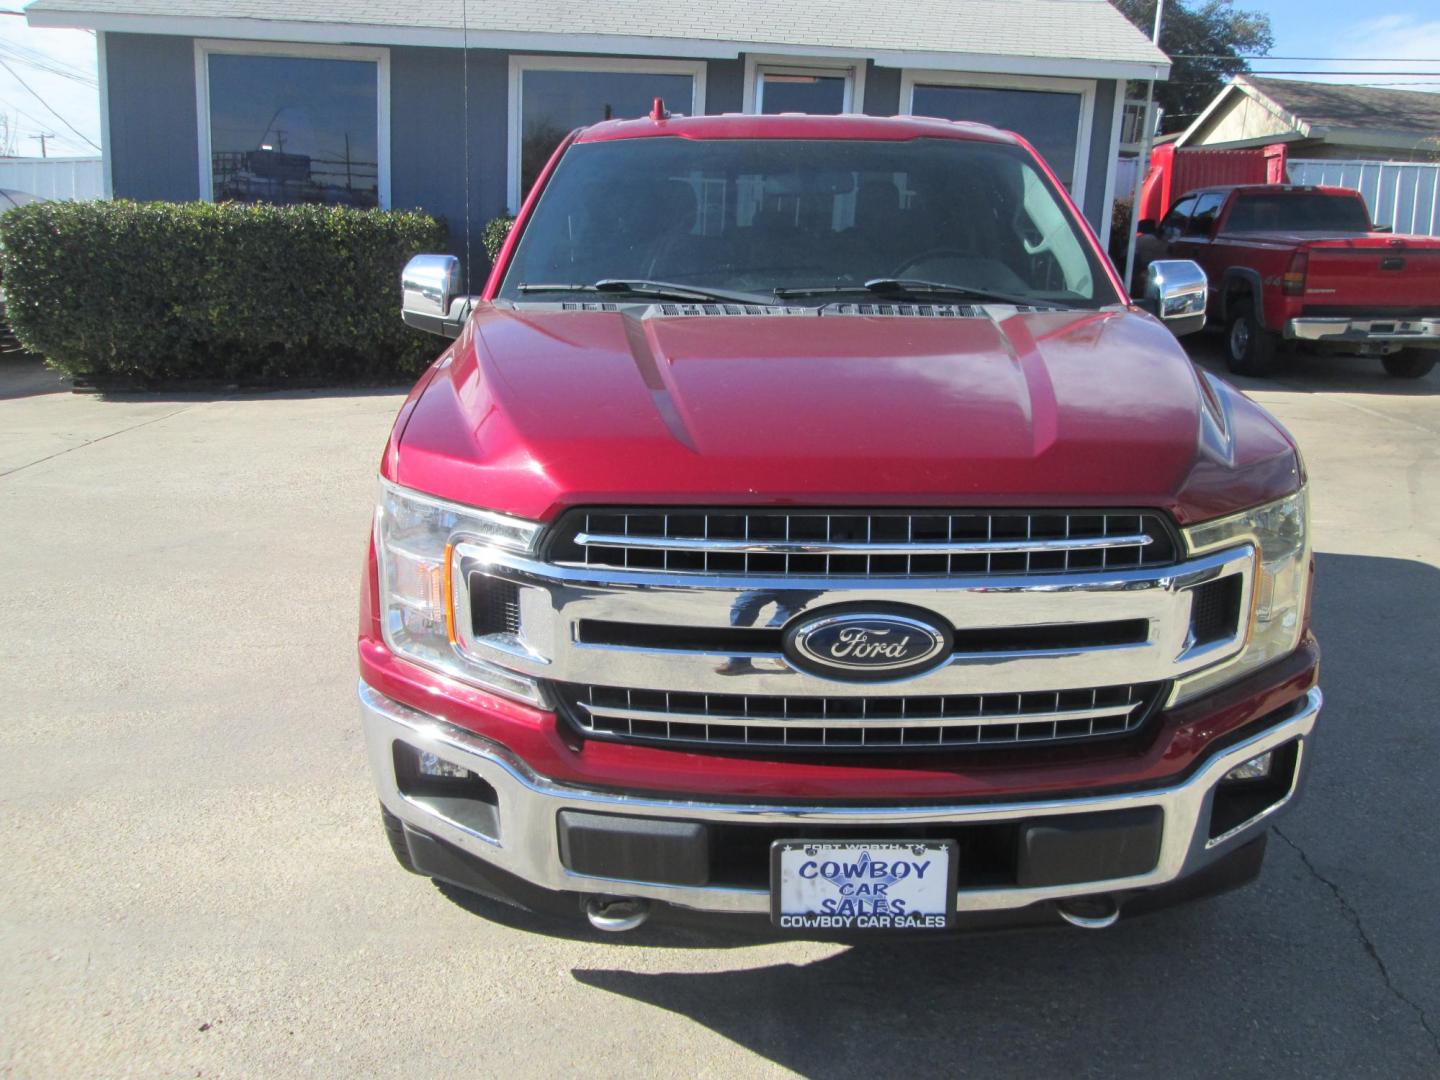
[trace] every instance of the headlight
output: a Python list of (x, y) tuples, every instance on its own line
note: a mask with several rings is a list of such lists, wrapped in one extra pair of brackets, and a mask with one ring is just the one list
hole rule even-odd
[[(381, 623), (385, 643), (394, 653), (467, 682), (533, 704), (543, 704), (543, 696), (536, 681), (462, 652), (456, 632), (457, 606), (465, 597), (453, 575), (456, 545), (464, 542), (527, 554), (533, 553), (542, 527), (534, 523), (433, 498), (381, 480), (375, 522), (375, 543), (379, 568)], [(468, 618), (468, 612), (460, 611), (458, 618)]]
[(1193, 556), (1247, 543), (1254, 544), (1258, 554), (1257, 576), (1252, 586), (1252, 602), (1242, 652), (1221, 664), (1178, 681), (1174, 698), (1175, 702), (1191, 699), (1247, 674), (1265, 664), (1288, 655), (1298, 647), (1304, 626), (1311, 552), (1307, 529), (1308, 491), (1303, 488), (1289, 497), (1237, 514), (1183, 530), (1186, 546)]

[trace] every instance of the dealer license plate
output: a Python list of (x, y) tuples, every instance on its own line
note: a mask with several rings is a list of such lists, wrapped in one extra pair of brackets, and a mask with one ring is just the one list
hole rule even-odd
[(772, 844), (772, 920), (783, 930), (919, 930), (948, 928), (954, 917), (958, 858), (955, 841), (830, 841), (785, 840)]

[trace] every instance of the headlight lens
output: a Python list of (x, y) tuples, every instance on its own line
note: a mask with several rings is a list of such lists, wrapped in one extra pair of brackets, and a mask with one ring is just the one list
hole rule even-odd
[(375, 539), (380, 581), (381, 624), (385, 643), (394, 653), (467, 682), (533, 704), (545, 703), (538, 684), (532, 679), (463, 653), (458, 645), (455, 624), (460, 597), (452, 576), (456, 545), (470, 543), (527, 554), (533, 553), (542, 528), (538, 524), (433, 498), (381, 480), (375, 522)]
[(1243, 652), (1220, 665), (1181, 680), (1176, 688), (1175, 701), (1191, 699), (1243, 676), (1265, 664), (1289, 654), (1298, 647), (1304, 627), (1311, 551), (1307, 528), (1309, 512), (1307, 489), (1303, 488), (1291, 496), (1241, 513), (1192, 527), (1183, 533), (1190, 553), (1198, 555), (1246, 543), (1254, 544), (1260, 556)]

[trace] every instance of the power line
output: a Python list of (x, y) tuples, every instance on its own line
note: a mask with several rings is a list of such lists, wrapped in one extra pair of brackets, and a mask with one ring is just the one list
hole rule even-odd
[[(44, 130), (48, 127), (48, 123), (40, 120), (36, 117), (15, 105), (5, 101), (0, 101), (0, 110), (12, 112), (17, 116), (33, 125), (37, 130)], [(62, 142), (68, 145), (75, 142), (68, 136), (55, 136), (57, 142)], [(85, 156), (85, 151), (82, 146), (78, 151), (70, 151), (80, 156)]]
[(1253, 60), (1322, 62), (1320, 61), (1387, 63), (1391, 62), (1412, 63), (1433, 63), (1440, 62), (1440, 58), (1387, 57), (1316, 56), (1228, 53), (1226, 54), (1171, 54), (1172, 59), (1209, 59), (1230, 60), (1234, 59)]
[(1257, 70), (1252, 69), (1241, 74), (1264, 76), (1271, 75), (1324, 75), (1352, 77), (1379, 76), (1408, 76), (1440, 75), (1440, 72), (1424, 71), (1398, 71), (1372, 70), (1366, 71), (1331, 69), (1279, 69)]
[(0, 41), (0, 54), (8, 56), (12, 59), (51, 74), (77, 82), (92, 88), (98, 87), (98, 80), (89, 73), (41, 52), (16, 45), (12, 42)]
[[(1398, 87), (1413, 86), (1440, 85), (1440, 79), (1419, 78), (1394, 81), (1380, 81), (1368, 83), (1350, 84), (1329, 84), (1317, 82), (1312, 85), (1332, 85), (1342, 88), (1362, 88), (1366, 86), (1394, 86)], [(1194, 86), (1201, 85), (1210, 86), (1215, 85), (1214, 80), (1206, 79), (1184, 79), (1180, 80), (1170, 80), (1165, 84), (1171, 86)], [(1433, 73), (1417, 73), (1417, 76), (1428, 76)]]
[(43, 106), (83, 141), (98, 151), (101, 150), (100, 146), (86, 136), (76, 128), (57, 111), (39, 94), (24, 81), (4, 59), (0, 59), (0, 67), (6, 71)]

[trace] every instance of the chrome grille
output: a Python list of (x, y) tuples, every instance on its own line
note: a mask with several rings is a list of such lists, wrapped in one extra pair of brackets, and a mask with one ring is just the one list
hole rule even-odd
[(1164, 684), (1132, 684), (1081, 689), (1018, 693), (870, 698), (733, 695), (640, 690), (599, 686), (561, 686), (564, 708), (572, 723), (587, 737), (627, 742), (760, 750), (974, 748), (1072, 742), (1125, 735), (1139, 729), (1154, 709)]
[(937, 511), (711, 510), (626, 508), (571, 511), (555, 525), (548, 558), (560, 565), (702, 574), (874, 577), (955, 576), (1060, 573), (1159, 566), (1175, 562), (1176, 546), (1170, 529), (1160, 514), (1130, 511)]

